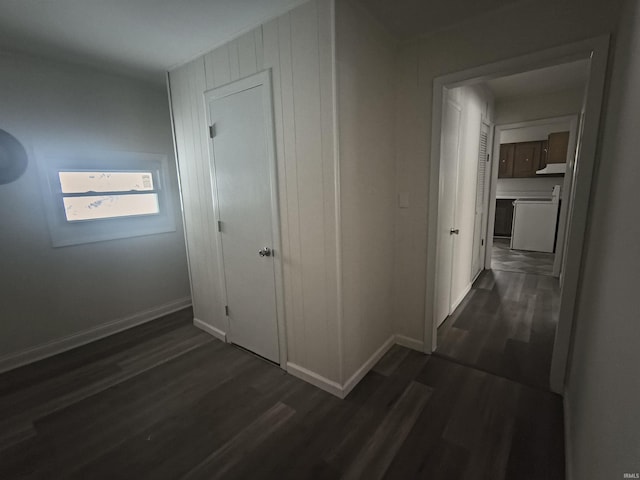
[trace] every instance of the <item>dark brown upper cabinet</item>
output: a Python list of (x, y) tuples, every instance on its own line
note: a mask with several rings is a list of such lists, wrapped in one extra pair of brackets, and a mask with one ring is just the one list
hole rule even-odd
[(547, 140), (541, 141), (522, 142), (505, 144), (500, 144), (500, 153), (498, 174), (498, 178), (515, 178), (536, 177), (536, 171), (545, 168), (547, 164), (556, 163), (565, 163), (568, 150), (569, 132), (557, 132), (549, 135)]
[(541, 147), (542, 142), (537, 141), (535, 142), (521, 142), (516, 144), (515, 148), (513, 164), (513, 177), (518, 178), (535, 176), (540, 165)]
[(569, 131), (563, 132), (551, 133), (548, 137), (548, 154), (547, 163), (565, 163), (567, 158), (569, 137)]
[(515, 144), (500, 144), (500, 150), (499, 165), (498, 178), (508, 178), (513, 177), (513, 163), (515, 147)]

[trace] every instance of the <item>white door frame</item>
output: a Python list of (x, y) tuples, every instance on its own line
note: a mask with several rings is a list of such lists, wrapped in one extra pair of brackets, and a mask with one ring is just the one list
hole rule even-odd
[(568, 123), (570, 133), (568, 142), (567, 163), (567, 169), (563, 180), (562, 193), (563, 200), (558, 223), (558, 232), (553, 270), (553, 276), (559, 276), (565, 245), (564, 241), (566, 230), (572, 183), (578, 132), (578, 114), (565, 116), (506, 124), (495, 125), (493, 144), (491, 183), (489, 197), (489, 216), (487, 226), (487, 249), (485, 253), (484, 265), (486, 269), (491, 268), (493, 237), (493, 233), (495, 222), (495, 202), (497, 195), (497, 188), (500, 145), (500, 135), (504, 131), (529, 127), (542, 126), (557, 123)]
[(567, 237), (566, 255), (564, 261), (564, 283), (561, 294), (561, 303), (551, 365), (550, 386), (553, 392), (563, 394), (566, 370), (573, 328), (574, 311), (579, 281), (592, 178), (594, 170), (609, 46), (609, 34), (478, 67), (436, 78), (433, 85), (433, 97), (428, 212), (428, 226), (425, 307), (425, 330), (424, 343), (425, 353), (431, 353), (437, 347), (437, 326), (434, 320), (435, 262), (437, 255), (437, 224), (440, 172), (440, 143), (442, 112), (442, 88), (452, 88), (477, 83), (495, 78), (582, 59), (591, 59), (590, 74), (586, 95), (587, 101), (584, 116), (584, 132), (574, 175), (572, 198), (574, 207)]
[[(277, 325), (279, 349), (279, 364), (281, 368), (286, 369), (287, 359), (287, 351), (285, 319), (282, 256), (280, 226), (278, 192), (277, 166), (275, 148), (274, 114), (272, 96), (271, 69), (267, 69), (250, 76), (204, 92), (204, 97), (207, 125), (211, 125), (209, 103), (214, 100), (229, 96), (253, 88), (262, 86), (263, 111), (265, 112), (266, 140), (266, 148), (269, 165), (269, 171), (272, 220), (272, 255), (274, 263), (274, 270)], [(220, 218), (217, 184), (215, 170), (213, 139), (209, 139), (208, 143), (209, 155), (209, 167), (214, 215), (217, 222)], [(220, 276), (219, 280), (221, 297), (227, 304), (227, 297), (221, 233), (217, 230), (216, 239), (216, 252), (220, 268)], [(227, 331), (229, 331), (229, 318), (226, 317)]]

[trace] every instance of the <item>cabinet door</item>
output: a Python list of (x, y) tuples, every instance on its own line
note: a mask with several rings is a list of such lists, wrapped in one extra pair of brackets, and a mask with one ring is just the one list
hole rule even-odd
[(508, 178), (513, 177), (514, 157), (515, 144), (500, 144), (500, 154), (499, 161), (498, 178)]
[(513, 199), (497, 199), (496, 204), (494, 230), (494, 236), (505, 237), (510, 237), (511, 235), (513, 216)]
[(515, 148), (513, 164), (513, 177), (521, 178), (524, 177), (535, 177), (540, 164), (541, 142), (537, 141), (535, 142), (523, 142), (515, 144)]
[(548, 137), (548, 156), (547, 163), (565, 163), (567, 158), (569, 135), (569, 131), (563, 132), (551, 133)]

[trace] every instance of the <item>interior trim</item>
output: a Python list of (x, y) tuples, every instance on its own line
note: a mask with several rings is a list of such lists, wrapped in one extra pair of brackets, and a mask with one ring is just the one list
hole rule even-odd
[(104, 323), (86, 330), (62, 337), (0, 357), (0, 373), (10, 370), (50, 357), (95, 341), (156, 319), (191, 306), (191, 297), (184, 297), (173, 301), (121, 318)]
[(199, 319), (194, 317), (193, 321), (193, 325), (198, 328), (208, 333), (222, 341), (227, 343), (227, 336), (226, 332)]

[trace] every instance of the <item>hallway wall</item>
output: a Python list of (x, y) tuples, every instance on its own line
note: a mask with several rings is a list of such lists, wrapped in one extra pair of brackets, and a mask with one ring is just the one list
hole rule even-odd
[(344, 381), (348, 381), (393, 335), (392, 302), (393, 250), (393, 229), (396, 198), (393, 180), (395, 176), (395, 152), (393, 111), (395, 102), (394, 73), (396, 45), (394, 41), (370, 15), (367, 11), (347, 0), (336, 2), (336, 38), (338, 117), (340, 148), (340, 191), (342, 246), (343, 323)]
[(636, 0), (629, 0), (621, 17), (621, 26), (616, 43), (609, 103), (606, 111), (604, 134), (592, 201), (590, 224), (586, 238), (586, 254), (574, 328), (574, 342), (565, 401), (565, 413), (568, 423), (568, 442), (567, 462), (571, 473), (569, 480), (597, 480), (623, 477), (623, 473), (640, 474), (640, 377), (638, 373), (640, 334), (638, 291), (638, 277), (640, 270), (640, 224), (637, 220), (640, 203), (640, 166), (638, 159), (640, 140), (637, 129), (640, 121), (640, 8)]

